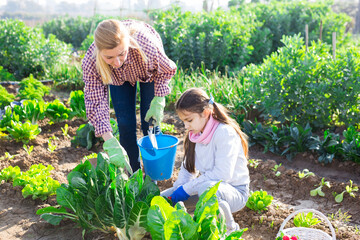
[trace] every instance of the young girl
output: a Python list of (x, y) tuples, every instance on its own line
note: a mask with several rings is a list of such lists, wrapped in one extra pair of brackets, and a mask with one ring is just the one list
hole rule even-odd
[(227, 111), (221, 104), (217, 103), (202, 90), (198, 88), (194, 88), (186, 90), (176, 103), (176, 110), (180, 119), (184, 122), (187, 132), (184, 143), (185, 155), (178, 177), (172, 188), (165, 190), (160, 195), (169, 197), (174, 203), (187, 200), (190, 196), (195, 195), (199, 196), (208, 188), (214, 185), (221, 180), (218, 190), (216, 194), (219, 202), (219, 206), (223, 211), (226, 219), (227, 231), (228, 233), (239, 230), (239, 226), (234, 220), (232, 213), (237, 212), (245, 206), (249, 195), (249, 172), (247, 166), (248, 145), (246, 136), (241, 130), (236, 121), (228, 116)]

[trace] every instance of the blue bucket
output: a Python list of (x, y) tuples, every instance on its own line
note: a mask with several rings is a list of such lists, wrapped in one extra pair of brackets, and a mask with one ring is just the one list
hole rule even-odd
[(158, 149), (153, 149), (152, 145), (148, 136), (145, 136), (139, 139), (137, 143), (140, 149), (141, 154), (146, 175), (149, 175), (152, 180), (163, 180), (171, 178), (174, 166), (175, 161), (176, 151), (177, 145), (179, 141), (176, 137), (168, 135), (163, 134), (155, 135), (158, 146)]

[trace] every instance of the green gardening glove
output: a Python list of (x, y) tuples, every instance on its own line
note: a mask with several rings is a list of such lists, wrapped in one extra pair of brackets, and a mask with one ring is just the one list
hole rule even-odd
[(118, 140), (114, 137), (113, 137), (103, 143), (103, 148), (107, 153), (109, 157), (110, 163), (111, 163), (118, 167), (126, 168), (129, 173), (133, 175), (133, 172), (131, 166), (130, 166), (127, 154), (125, 150), (120, 144)]
[(155, 96), (151, 102), (150, 107), (146, 114), (145, 119), (148, 123), (151, 118), (155, 121), (154, 125), (156, 126), (160, 125), (160, 122), (162, 122), (164, 116), (165, 98), (166, 97), (161, 97)]

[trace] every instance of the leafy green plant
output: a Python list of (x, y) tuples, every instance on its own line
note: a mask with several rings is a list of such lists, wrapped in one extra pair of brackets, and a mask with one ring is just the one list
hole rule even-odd
[(24, 144), (23, 147), (23, 148), (26, 152), (28, 155), (29, 156), (30, 156), (32, 151), (33, 151), (34, 146), (32, 145), (33, 146), (28, 146)]
[(279, 171), (278, 170), (279, 167), (281, 167), (282, 163), (278, 164), (277, 166), (277, 164), (272, 168), (270, 168), (274, 171), (275, 175), (276, 177), (277, 175), (277, 177), (281, 175), (281, 172)]
[(360, 133), (356, 130), (354, 126), (350, 126), (343, 132), (344, 140), (342, 143), (341, 149), (341, 153), (345, 160), (350, 160), (355, 162), (360, 163)]
[(84, 120), (87, 120), (85, 104), (84, 98), (84, 94), (82, 90), (77, 90), (79, 91), (72, 91), (70, 94), (70, 106), (72, 110), (73, 111), (69, 114), (73, 117), (75, 116), (80, 118)]
[(22, 193), (23, 197), (26, 198), (31, 195), (33, 200), (34, 199), (40, 198), (41, 200), (45, 200), (51, 195), (55, 194), (56, 189), (60, 186), (59, 182), (55, 180), (50, 177), (50, 172), (54, 169), (51, 165), (45, 166), (41, 164), (37, 164), (31, 166), (29, 170), (25, 172), (21, 172), (19, 167), (17, 166), (13, 168), (11, 166), (7, 168), (2, 170), (0, 174), (0, 179), (4, 179), (6, 181), (12, 181), (14, 186), (23, 186)]
[(78, 129), (76, 130), (76, 134), (72, 140), (71, 141), (71, 146), (73, 147), (77, 147), (79, 146), (87, 148), (89, 150), (99, 141), (102, 139), (100, 138), (95, 137), (95, 129), (93, 125), (89, 122), (90, 123), (80, 125)]
[(2, 115), (2, 118), (0, 122), (0, 127), (1, 129), (6, 128), (11, 126), (11, 121), (18, 122), (20, 121), (20, 117), (14, 112), (13, 114), (12, 108), (10, 106), (6, 106), (8, 107), (5, 107), (5, 113), (6, 114)]
[(271, 152), (278, 154), (282, 153), (281, 152), (282, 145), (283, 145), (281, 141), (282, 137), (284, 137), (286, 132), (278, 127), (274, 125), (273, 125), (269, 127), (263, 127), (261, 123), (257, 123), (255, 124), (248, 120), (249, 121), (244, 121), (242, 124), (244, 131), (249, 137), (249, 141), (251, 146), (257, 143), (263, 146), (264, 146), (264, 152), (270, 151)]
[(297, 227), (310, 227), (316, 225), (321, 222), (318, 218), (313, 217), (313, 213), (311, 212), (307, 212), (309, 213), (301, 213), (297, 214), (294, 218), (294, 225)]
[(0, 157), (0, 160), (5, 160), (6, 159), (11, 160), (17, 155), (12, 155), (8, 152), (5, 152), (4, 156)]
[(60, 122), (69, 119), (70, 113), (71, 113), (71, 109), (67, 108), (60, 100), (56, 99), (54, 101), (46, 104), (45, 109), (45, 114), (51, 121), (56, 122)]
[(318, 187), (317, 188), (310, 191), (310, 195), (314, 197), (318, 195), (322, 197), (326, 196), (325, 195), (325, 194), (322, 190), (323, 187), (325, 186), (329, 188), (331, 187), (330, 183), (329, 181), (325, 181), (325, 180), (326, 179), (322, 178), (320, 183)]
[(248, 162), (249, 166), (255, 169), (257, 168), (260, 162), (260, 160), (256, 159), (249, 159)]
[(109, 163), (109, 160), (105, 153), (99, 153), (97, 157), (97, 165), (95, 169), (88, 160), (74, 168), (67, 176), (69, 184), (63, 184), (56, 190), (57, 202), (60, 206), (52, 206), (38, 210), (37, 213), (45, 220), (54, 225), (58, 225), (62, 219), (67, 218), (71, 219), (83, 228), (83, 234), (87, 231), (98, 230), (105, 233), (112, 233), (114, 228), (118, 238), (121, 239), (141, 239), (145, 235), (147, 227), (146, 217), (151, 200), (155, 196), (160, 194), (159, 188), (151, 180), (149, 176), (144, 177), (141, 169), (135, 172), (130, 178), (125, 174), (123, 169), (116, 167)]
[(3, 180), (8, 181), (12, 181), (18, 177), (19, 175), (20, 177), (21, 172), (20, 168), (17, 166), (14, 167), (10, 166), (9, 167), (2, 169), (0, 173), (0, 183)]
[(13, 112), (17, 114), (21, 120), (29, 120), (33, 124), (37, 124), (38, 120), (40, 120), (44, 119), (45, 115), (45, 110), (44, 112), (45, 105), (43, 101), (33, 100), (26, 100), (22, 102), (22, 106), (16, 104), (13, 108)]
[(55, 150), (57, 146), (57, 145), (52, 143), (52, 139), (50, 137), (48, 140), (48, 148), (47, 148), (49, 152), (51, 152), (55, 151)]
[(338, 134), (332, 133), (328, 130), (324, 131), (324, 140), (320, 141), (319, 147), (320, 148), (316, 149), (319, 155), (318, 161), (321, 163), (325, 163), (326, 164), (331, 163), (336, 154), (339, 154), (339, 150), (341, 146), (340, 142), (340, 138)]
[(318, 149), (319, 147), (319, 142), (312, 134), (310, 125), (308, 124), (307, 124), (304, 129), (302, 126), (295, 124), (290, 124), (292, 125), (288, 128), (289, 130), (289, 134), (284, 136), (279, 140), (283, 143), (285, 150), (280, 154), (282, 155), (286, 155), (287, 159), (290, 160), (298, 153), (300, 152), (304, 152), (308, 150)]
[(309, 171), (308, 169), (304, 169), (304, 170), (300, 172), (299, 170), (298, 175), (300, 179), (306, 178), (310, 176), (315, 176), (315, 175), (314, 173)]
[(202, 193), (197, 202), (193, 218), (188, 214), (183, 204), (177, 203), (173, 208), (165, 197), (156, 196), (152, 199), (150, 208), (147, 215), (148, 228), (153, 239), (224, 239), (228, 240), (233, 239), (242, 239), (241, 236), (247, 229), (243, 229), (232, 233), (228, 236), (225, 236), (226, 229), (224, 217), (220, 213), (216, 193), (219, 183)]
[(348, 185), (346, 185), (346, 190), (345, 190), (339, 194), (338, 193), (335, 197), (335, 201), (339, 203), (343, 201), (344, 193), (347, 192), (350, 196), (355, 198), (355, 194), (353, 193), (358, 191), (358, 187), (357, 186), (353, 187), (353, 183), (352, 180), (349, 180), (350, 184)]
[(267, 206), (268, 206), (272, 203), (273, 197), (274, 196), (268, 195), (266, 191), (260, 190), (261, 191), (256, 191), (251, 193), (251, 195), (248, 199), (246, 206), (250, 209), (259, 213), (260, 213), (265, 210), (267, 210)]
[(160, 124), (160, 128), (163, 134), (164, 133), (171, 133), (169, 134), (177, 133), (177, 132), (174, 125), (173, 124), (169, 124), (162, 122)]
[(64, 128), (62, 126), (61, 128), (63, 135), (65, 138), (70, 138), (70, 136), (68, 132), (69, 131), (69, 127), (67, 123), (66, 125), (65, 123)]
[(36, 124), (34, 125), (29, 122), (31, 121), (26, 121), (25, 123), (17, 122), (13, 122), (15, 121), (11, 120), (11, 126), (7, 128), (7, 132), (8, 130), (10, 136), (18, 142), (23, 142), (24, 144), (28, 144), (30, 140), (35, 139), (37, 135), (41, 132), (41, 128), (39, 128)]
[(2, 109), (9, 105), (11, 105), (9, 104), (15, 100), (15, 96), (7, 91), (6, 88), (0, 85), (0, 109)]
[(44, 96), (50, 92), (50, 88), (46, 86), (42, 83), (36, 79), (34, 78), (32, 74), (27, 78), (24, 78), (20, 83), (19, 93), (17, 95), (20, 99), (24, 99), (33, 100), (35, 99), (39, 101), (42, 101)]

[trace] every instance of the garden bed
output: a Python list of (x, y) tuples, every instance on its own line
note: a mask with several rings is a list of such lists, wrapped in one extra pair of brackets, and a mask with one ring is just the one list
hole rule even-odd
[[(250, 159), (259, 159), (257, 167), (249, 167), (251, 180), (251, 190), (265, 190), (274, 197), (273, 203), (266, 212), (258, 213), (246, 208), (234, 214), (236, 220), (242, 228), (248, 228), (247, 232), (243, 235), (244, 239), (274, 239), (283, 220), (294, 210), (305, 208), (314, 208), (328, 216), (336, 231), (337, 239), (360, 239), (359, 231), (360, 221), (360, 193), (355, 193), (356, 197), (352, 198), (348, 194), (344, 194), (344, 200), (340, 203), (335, 202), (332, 192), (342, 192), (351, 179), (357, 187), (360, 183), (360, 165), (349, 162), (339, 162), (335, 160), (332, 164), (323, 166), (315, 162), (316, 157), (309, 153), (297, 156), (291, 163), (284, 158), (270, 153), (263, 153), (263, 149), (257, 145), (250, 149)], [(42, 120), (39, 125), (43, 131), (27, 145), (34, 145), (34, 149), (29, 157), (22, 144), (11, 140), (0, 140), (0, 158), (7, 152), (15, 158), (0, 160), (0, 169), (10, 166), (18, 166), (24, 171), (28, 170), (31, 165), (41, 163), (45, 165), (50, 164), (56, 169), (52, 171), (52, 177), (62, 183), (66, 182), (66, 176), (76, 165), (80, 163), (82, 158), (92, 153), (102, 151), (102, 144), (97, 144), (90, 151), (81, 147), (75, 148), (71, 147), (70, 138), (65, 137), (61, 129), (68, 123), (70, 137), (74, 136), (78, 127), (85, 122), (79, 119), (49, 125), (47, 120)], [(14, 187), (8, 183), (2, 183), (0, 187), (0, 239), (82, 239), (81, 229), (77, 228), (74, 223), (68, 220), (64, 221), (58, 226), (53, 226), (42, 220), (35, 214), (36, 210), (49, 205), (56, 205), (55, 195), (45, 201), (23, 198), (19, 187)], [(183, 154), (182, 141), (180, 141), (176, 159), (176, 168), (173, 174), (173, 178), (165, 181), (158, 181), (158, 185), (161, 191), (171, 186), (176, 178)], [(184, 133), (183, 125), (173, 112), (167, 112), (164, 121), (175, 125), (177, 132), (175, 136), (182, 140)], [(310, 190), (314, 189), (323, 177), (330, 182), (331, 188), (323, 188), (326, 197), (310, 197)], [(95, 232), (85, 234), (85, 239), (115, 239), (115, 236), (107, 236)], [(298, 172), (306, 168), (315, 173), (315, 176), (299, 179)], [(54, 152), (48, 151), (48, 139), (54, 135), (58, 139), (54, 141), (57, 146)], [(272, 169), (282, 163), (278, 170), (281, 174), (277, 177)], [(318, 227), (328, 232), (323, 224)]]

